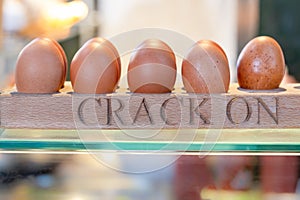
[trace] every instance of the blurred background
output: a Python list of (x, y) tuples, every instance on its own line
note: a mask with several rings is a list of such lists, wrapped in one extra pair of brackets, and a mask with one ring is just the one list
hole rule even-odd
[[(71, 59), (78, 49), (84, 42), (93, 37), (98, 36), (104, 37), (110, 39), (129, 31), (145, 28), (158, 28), (170, 30), (186, 36), (195, 42), (201, 39), (210, 39), (215, 41), (223, 47), (229, 59), (232, 73), (232, 81), (236, 81), (235, 72), (235, 64), (238, 52), (241, 47), (257, 33), (259, 25), (258, 17), (259, 15), (259, 0), (234, 0), (227, 2), (220, 0), (209, 1), (205, 0), (193, 0), (186, 2), (167, 0), (162, 1), (158, 0), (141, 2), (137, 0), (114, 0), (110, 1), (104, 0), (95, 0), (73, 1), (51, 0), (40, 1), (36, 0), (2, 0), (2, 21), (1, 42), (3, 51), (1, 55), (9, 54), (5, 56), (10, 57), (12, 61), (4, 64), (13, 70), (16, 56), (24, 45), (33, 38), (43, 36), (51, 37), (58, 40), (63, 46), (67, 54), (70, 63)], [(124, 71), (126, 71), (126, 60), (123, 64)]]
[[(300, 80), (299, 60), (300, 32), (300, 15), (298, 9), (300, 5), (298, 0), (189, 0), (185, 1), (177, 0), (76, 0), (72, 1), (54, 0), (0, 0), (0, 71), (1, 89), (13, 83), (13, 75), (16, 59), (22, 48), (33, 38), (43, 36), (54, 38), (60, 42), (66, 52), (69, 62), (84, 42), (93, 37), (99, 36), (109, 39), (128, 31), (145, 28), (159, 28), (171, 30), (182, 34), (195, 41), (202, 39), (210, 39), (215, 41), (223, 47), (229, 59), (231, 71), (231, 82), (236, 82), (235, 69), (236, 59), (243, 46), (251, 39), (258, 35), (270, 35), (279, 41), (285, 53), (287, 66), (290, 74), (289, 80), (294, 81)], [(0, 199), (67, 199), (74, 200), (97, 199), (196, 199), (207, 199), (299, 199), (294, 195), (298, 190), (298, 157), (214, 156), (209, 156), (204, 159), (194, 156), (184, 156), (162, 169), (140, 174), (123, 173), (100, 162), (91, 155), (78, 153), (64, 153), (60, 154), (46, 153), (29, 153), (23, 152), (22, 154), (6, 153), (0, 154)], [(104, 160), (112, 162), (121, 169), (127, 169), (134, 170), (137, 165), (150, 164), (149, 160), (153, 162), (161, 162), (171, 157), (132, 156), (131, 158), (112, 154), (103, 154)], [(126, 61), (124, 55), (122, 71), (126, 71)], [(222, 190), (222, 196), (216, 194), (215, 190)], [(276, 195), (262, 196), (263, 192)], [(231, 196), (230, 191), (238, 192)]]

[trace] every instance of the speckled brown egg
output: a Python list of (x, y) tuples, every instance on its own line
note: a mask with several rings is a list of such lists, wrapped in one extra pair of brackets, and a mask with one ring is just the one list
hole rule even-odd
[(130, 59), (127, 76), (128, 84), (129, 88), (131, 92), (140, 93), (167, 93), (173, 90), (176, 78), (176, 60), (175, 55), (172, 49), (164, 42), (160, 40), (156, 39), (148, 39), (139, 45), (133, 52)]
[(216, 43), (210, 40), (200, 40), (191, 47), (186, 56), (183, 60), (182, 67), (182, 77), (183, 83), (185, 88), (188, 93), (224, 93), (228, 91), (230, 80), (230, 73), (228, 60), (226, 55), (223, 49)]
[(63, 86), (66, 77), (67, 67), (67, 62), (65, 54), (61, 46), (55, 41), (51, 39), (47, 38), (36, 38), (24, 47), (20, 53), (17, 60), (16, 67), (15, 78), (17, 91), (24, 93), (53, 93), (59, 91)]
[(74, 92), (78, 93), (93, 94), (111, 93), (115, 91), (119, 78), (118, 62), (116, 57), (113, 51), (106, 43), (92, 42), (88, 42), (79, 49), (73, 58), (71, 63), (70, 70), (70, 77)]
[(280, 46), (276, 40), (268, 36), (261, 36), (255, 38), (248, 43), (243, 49), (239, 56), (237, 63), (237, 74), (238, 82), (241, 88), (256, 90), (266, 90), (278, 88), (284, 76), (285, 72), (285, 63), (284, 56), (282, 50)]

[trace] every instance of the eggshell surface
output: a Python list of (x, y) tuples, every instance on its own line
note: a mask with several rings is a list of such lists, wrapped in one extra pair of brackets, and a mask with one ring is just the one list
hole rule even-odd
[(229, 63), (226, 55), (223, 49), (216, 43), (210, 40), (200, 40), (191, 47), (186, 56), (183, 60), (182, 67), (182, 75), (183, 83), (185, 88), (188, 93), (223, 93), (227, 92), (229, 87), (230, 81), (230, 76)]
[(167, 44), (160, 40), (156, 39), (148, 39), (139, 45), (133, 52), (130, 59), (127, 76), (128, 81), (128, 85), (131, 92), (140, 93), (166, 93), (171, 92), (173, 88), (175, 83), (177, 71), (175, 55), (173, 51)]
[(62, 89), (64, 87), (64, 83), (66, 79), (67, 74), (68, 64), (67, 58), (65, 52), (62, 47), (56, 40), (51, 39), (47, 38), (50, 40), (51, 40), (58, 49), (60, 52), (60, 54), (64, 62), (64, 67), (65, 65), (63, 75), (61, 86)]
[(17, 91), (23, 93), (53, 93), (59, 91), (63, 86), (66, 76), (66, 66), (67, 62), (63, 50), (57, 42), (47, 38), (36, 38), (24, 47), (20, 53), (17, 60), (16, 67), (15, 78)]
[(121, 61), (119, 53), (116, 47), (108, 40), (104, 38), (100, 37), (96, 37), (94, 38), (93, 38), (89, 40), (85, 43), (85, 45), (95, 42), (101, 44), (107, 45), (107, 47), (109, 47), (113, 52), (117, 59), (117, 60), (118, 66), (117, 64), (118, 70), (118, 79), (120, 79), (121, 73)]
[(285, 72), (285, 62), (284, 55), (280, 46), (275, 39), (267, 36), (261, 36), (255, 38), (248, 43), (243, 49), (239, 56), (237, 64), (237, 74), (238, 82), (241, 88), (256, 90), (265, 90), (274, 89), (278, 88), (284, 76)]
[(70, 72), (70, 77), (74, 92), (78, 93), (93, 94), (111, 93), (115, 91), (118, 81), (118, 73), (119, 75), (118, 66), (118, 62), (116, 57), (112, 49), (103, 43), (91, 42), (82, 46), (75, 55), (71, 63)]

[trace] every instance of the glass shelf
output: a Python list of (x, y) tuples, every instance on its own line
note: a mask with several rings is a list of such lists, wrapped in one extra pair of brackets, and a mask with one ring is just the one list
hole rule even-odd
[(220, 154), (229, 154), (233, 153), (248, 154), (295, 154), (300, 155), (300, 129), (229, 129), (221, 130), (217, 129), (179, 130), (40, 130), (18, 129), (7, 129), (2, 131), (0, 138), (0, 150), (10, 152), (24, 151), (39, 152), (52, 152), (81, 153), (87, 153), (91, 151), (95, 151), (121, 153), (145, 153), (168, 154), (197, 154), (201, 153)]

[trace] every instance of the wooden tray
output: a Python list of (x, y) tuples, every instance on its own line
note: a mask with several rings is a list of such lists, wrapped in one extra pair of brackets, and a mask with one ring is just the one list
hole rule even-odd
[(188, 94), (181, 88), (176, 88), (172, 93), (164, 94), (134, 94), (123, 88), (118, 89), (116, 93), (103, 95), (86, 95), (73, 93), (69, 82), (67, 82), (65, 88), (58, 93), (52, 94), (25, 94), (17, 93), (14, 88), (3, 91), (0, 96), (0, 104), (1, 108), (0, 123), (2, 128), (58, 129), (192, 129), (232, 129), (253, 128), (257, 129), (264, 128), (300, 128), (300, 84), (295, 84), (283, 85), (279, 89), (267, 91), (256, 91), (239, 89), (236, 84), (231, 85), (228, 93), (224, 94)]

